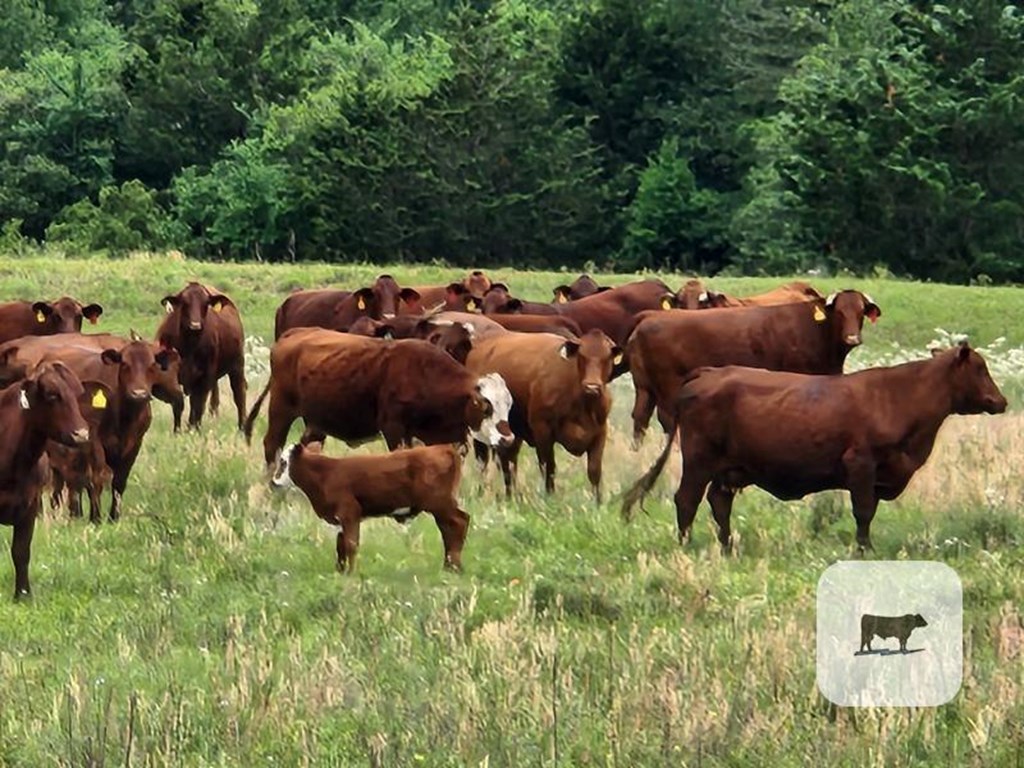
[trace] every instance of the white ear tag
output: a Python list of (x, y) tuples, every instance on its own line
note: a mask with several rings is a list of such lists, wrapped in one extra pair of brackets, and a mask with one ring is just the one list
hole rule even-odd
[(20, 392), (19, 402), (20, 406), (23, 410), (30, 410), (30, 404), (24, 389), (23, 388)]

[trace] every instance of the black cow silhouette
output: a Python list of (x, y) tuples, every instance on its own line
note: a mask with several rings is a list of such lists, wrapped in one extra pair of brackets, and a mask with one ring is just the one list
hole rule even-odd
[(921, 614), (908, 614), (896, 617), (878, 616), (864, 613), (861, 617), (861, 643), (859, 652), (863, 652), (866, 646), (867, 652), (871, 651), (871, 641), (875, 635), (881, 638), (897, 637), (899, 641), (900, 651), (906, 653), (906, 645), (911, 633), (915, 628), (929, 626)]

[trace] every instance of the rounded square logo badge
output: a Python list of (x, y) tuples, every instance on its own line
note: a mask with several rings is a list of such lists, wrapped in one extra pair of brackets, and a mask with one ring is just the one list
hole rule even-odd
[(817, 592), (817, 682), (820, 692), (838, 706), (937, 706), (949, 702), (961, 687), (963, 667), (963, 612), (962, 585), (958, 574), (946, 564), (930, 561), (841, 561), (827, 568), (819, 580)]

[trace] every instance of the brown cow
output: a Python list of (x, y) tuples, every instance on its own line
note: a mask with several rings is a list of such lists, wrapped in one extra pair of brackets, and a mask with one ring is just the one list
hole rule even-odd
[(425, 340), (443, 350), (460, 363), (464, 363), (472, 344), (474, 332), (472, 327), (459, 322), (439, 321), (432, 317), (405, 315), (385, 321), (373, 320), (367, 317), (361, 318), (349, 328), (349, 334), (388, 339), (415, 338)]
[[(687, 380), (674, 404), (673, 420), (681, 429), (683, 475), (675, 497), (680, 541), (689, 536), (698, 505), (707, 491), (723, 548), (731, 545), (730, 517), (735, 491), (753, 484), (784, 500), (798, 499), (812, 492), (843, 488), (850, 492), (859, 548), (871, 548), (869, 529), (879, 501), (896, 499), (931, 453), (939, 428), (950, 414), (1003, 413), (1008, 404), (989, 374), (984, 359), (965, 343), (924, 360), (844, 375), (817, 376), (734, 366), (698, 369)], [(655, 465), (624, 495), (623, 514), (628, 518), (632, 506), (648, 492), (666, 462), (673, 442), (673, 429)]]
[(474, 313), (479, 312), (482, 304), (482, 296), (474, 296), (463, 283), (454, 282), (444, 286), (418, 286), (408, 289), (410, 296), (399, 305), (399, 315), (421, 315), (441, 311), (450, 311)]
[(809, 284), (803, 281), (793, 281), (763, 293), (745, 297), (734, 297), (727, 294), (711, 291), (706, 291), (701, 295), (700, 300), (704, 306), (719, 307), (766, 306), (822, 300), (826, 297)]
[(488, 316), (519, 313), (530, 315), (557, 316), (559, 312), (559, 308), (553, 304), (523, 300), (512, 296), (506, 284), (502, 283), (493, 283), (483, 298), (482, 311)]
[(570, 284), (557, 286), (553, 291), (553, 303), (565, 303), (579, 299), (600, 292), (611, 290), (610, 286), (599, 286), (588, 274), (582, 274)]
[(416, 438), (427, 444), (465, 442), (467, 429), (491, 446), (512, 440), (507, 421), (512, 398), (500, 376), (475, 376), (448, 355), (427, 342), (416, 339), (388, 341), (317, 329), (293, 329), (280, 338), (271, 349), (271, 378), (250, 411), (244, 429), (248, 440), (263, 400), (270, 394), (267, 432), (263, 441), (267, 468), (273, 468), (293, 421), (301, 416), (310, 427), (354, 445), (376, 438), (381, 432), (391, 450)]
[(341, 527), (336, 540), (337, 570), (352, 572), (355, 566), (361, 520), (369, 517), (392, 516), (403, 521), (410, 514), (396, 514), (400, 509), (409, 508), (412, 516), (423, 510), (432, 514), (441, 533), (444, 546), (444, 568), (461, 571), (461, 555), (470, 518), (459, 506), (456, 497), (461, 475), (462, 458), (454, 445), (435, 445), (399, 450), (383, 455), (330, 458), (321, 454), (319, 442), (306, 445), (294, 444), (283, 453), (272, 481), (273, 486), (281, 488), (296, 486), (306, 495), (318, 516), (327, 522)]
[(512, 333), (477, 342), (466, 361), (468, 369), (478, 374), (495, 371), (505, 379), (514, 400), (509, 419), (516, 438), (509, 447), (497, 449), (505, 481), (507, 495), (512, 495), (513, 467), (523, 440), (534, 446), (544, 475), (546, 492), (553, 492), (555, 471), (554, 444), (559, 443), (575, 456), (587, 453), (587, 470), (595, 495), (599, 500), (603, 453), (611, 401), (607, 386), (618, 347), (596, 328), (575, 341), (549, 334)]
[(92, 394), (67, 367), (61, 364), (46, 364), (38, 367), (27, 378), (0, 391), (0, 479), (0, 524), (14, 527), (11, 552), (15, 573), (14, 600), (29, 596), (31, 591), (28, 571), (35, 520), (40, 511), (43, 476), (42, 459), (47, 440), (55, 440), (70, 445), (81, 445), (89, 441), (89, 429), (80, 411), (79, 400)]
[(670, 309), (677, 305), (675, 295), (661, 280), (643, 280), (621, 286), (568, 303), (555, 305), (561, 315), (575, 321), (584, 333), (594, 328), (601, 330), (617, 345), (624, 346), (630, 331), (635, 323), (634, 317), (637, 313), (647, 310)]
[[(205, 410), (207, 396), (216, 389), (218, 380), (224, 376), (228, 376), (236, 408), (238, 425), (241, 430), (245, 418), (246, 398), (246, 384), (244, 372), (244, 332), (239, 312), (233, 301), (225, 294), (196, 282), (190, 282), (176, 294), (166, 296), (160, 301), (169, 312), (157, 331), (157, 340), (162, 348), (176, 350), (181, 357), (179, 377), (190, 404), (189, 427), (199, 427)], [(216, 398), (211, 404), (211, 413), (216, 414)]]
[(101, 517), (101, 492), (113, 480), (113, 473), (107, 463), (102, 441), (99, 437), (112, 395), (103, 383), (89, 382), (90, 387), (95, 386), (97, 390), (91, 399), (80, 399), (79, 406), (89, 428), (90, 436), (89, 442), (82, 446), (69, 446), (50, 440), (46, 443), (46, 456), (50, 466), (51, 504), (54, 509), (58, 509), (66, 498), (70, 516), (82, 517), (81, 496), (84, 490), (90, 501), (90, 521), (99, 522)]
[(870, 297), (858, 291), (848, 290), (831, 295), (826, 301), (705, 312), (657, 311), (641, 313), (626, 347), (626, 364), (633, 378), (636, 395), (633, 411), (634, 446), (640, 443), (656, 407), (662, 424), (666, 429), (671, 421), (668, 413), (684, 377), (700, 366), (740, 365), (811, 374), (841, 374), (847, 354), (861, 343), (861, 330), (864, 317), (875, 321), (882, 312)]
[(53, 302), (32, 302), (22, 301), (0, 304), (0, 343), (24, 336), (35, 335), (39, 336), (80, 331), (85, 317), (94, 325), (104, 310), (99, 304), (83, 305), (75, 299), (65, 296)]
[(330, 289), (320, 289), (295, 291), (282, 302), (275, 314), (275, 340), (292, 327), (320, 327), (338, 331), (345, 331), (361, 317), (365, 316), (377, 320), (394, 317), (405, 303), (414, 301), (419, 297), (414, 289), (400, 287), (391, 275), (383, 274), (378, 276), (373, 285), (353, 291)]
[[(70, 494), (69, 507), (73, 510), (81, 508), (77, 495), (83, 489), (89, 491), (91, 500), (102, 491), (91, 487), (91, 478), (106, 478), (102, 466), (95, 463), (100, 456), (109, 468), (112, 496), (109, 512), (110, 521), (117, 520), (120, 514), (122, 499), (132, 469), (152, 420), (151, 401), (152, 389), (179, 355), (172, 349), (155, 351), (152, 343), (140, 339), (102, 350), (83, 346), (71, 346), (50, 351), (42, 361), (60, 361), (72, 370), (81, 381), (88, 383), (99, 382), (104, 386), (108, 401), (98, 406), (103, 412), (98, 430), (92, 432), (92, 441), (100, 444), (93, 447), (85, 476), (79, 474), (65, 475), (59, 461), (51, 461), (55, 486), (66, 484)], [(94, 522), (100, 522), (99, 507), (94, 506), (89, 517)]]
[[(133, 329), (130, 340), (109, 333), (89, 334), (72, 333), (43, 337), (25, 337), (0, 345), (0, 387), (23, 378), (31, 368), (52, 351), (70, 346), (87, 346), (99, 351), (108, 348), (119, 349), (130, 342), (142, 339)], [(184, 395), (179, 382), (180, 357), (176, 354), (168, 358), (167, 369), (160, 368), (156, 373), (152, 396), (171, 405), (175, 433), (179, 432), (184, 405)], [(161, 351), (161, 346), (152, 342), (154, 356)]]

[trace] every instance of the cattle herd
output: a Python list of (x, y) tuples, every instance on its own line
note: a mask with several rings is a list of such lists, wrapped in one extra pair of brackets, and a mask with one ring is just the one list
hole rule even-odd
[[(123, 494), (152, 418), (152, 398), (170, 404), (176, 433), (189, 397), (188, 427), (199, 428), (209, 399), (211, 413), (219, 409), (218, 380), (228, 376), (239, 427), (249, 440), (264, 402), (268, 411), (263, 450), (273, 486), (299, 486), (321, 518), (340, 527), (336, 543), (339, 569), (354, 567), (361, 518), (386, 515), (403, 522), (422, 511), (432, 513), (443, 538), (445, 566), (458, 570), (469, 521), (456, 498), (469, 437), (481, 463), (496, 456), (508, 495), (514, 492), (517, 455), (524, 441), (535, 449), (548, 493), (555, 490), (555, 444), (586, 460), (595, 499), (601, 499), (602, 460), (611, 405), (608, 382), (628, 372), (634, 382), (633, 438), (638, 445), (655, 413), (667, 437), (656, 464), (623, 494), (622, 511), (627, 518), (662, 470), (678, 437), (684, 467), (675, 500), (680, 540), (689, 535), (700, 500), (708, 498), (723, 547), (731, 543), (730, 515), (735, 491), (752, 483), (785, 500), (830, 488), (850, 491), (859, 547), (870, 547), (869, 528), (880, 499), (895, 499), (927, 459), (939, 428), (949, 414), (1002, 413), (1007, 405), (980, 355), (965, 344), (936, 352), (931, 359), (843, 375), (844, 360), (860, 342), (864, 320), (877, 321), (882, 310), (868, 295), (851, 289), (824, 296), (805, 282), (793, 282), (764, 294), (738, 298), (707, 290), (695, 279), (676, 289), (652, 278), (608, 289), (586, 276), (554, 288), (551, 303), (525, 301), (477, 270), (461, 280), (438, 286), (402, 286), (388, 274), (354, 291), (327, 289), (295, 291), (277, 309), (268, 383), (247, 412), (243, 325), (234, 299), (197, 281), (166, 297), (154, 340), (81, 332), (84, 319), (97, 323), (103, 307), (71, 300), (0, 303), (0, 523), (11, 526), (16, 599), (30, 594), (28, 567), (34, 526), (47, 486), (53, 503), (80, 517), (86, 495), (92, 522), (101, 521), (101, 492), (111, 487), (110, 520), (118, 519)], [(391, 453), (330, 458), (320, 452), (328, 436), (354, 445), (383, 436)], [(300, 417), (305, 427), (299, 443), (285, 447), (290, 427)]]

